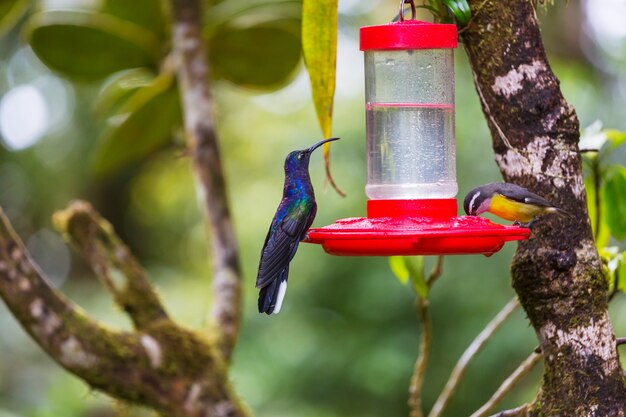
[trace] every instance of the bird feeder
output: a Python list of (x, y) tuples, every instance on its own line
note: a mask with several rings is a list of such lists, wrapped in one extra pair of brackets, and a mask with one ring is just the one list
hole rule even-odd
[(385, 25), (362, 27), (360, 31), (360, 49), (364, 51), (365, 73), (367, 176), (367, 217), (342, 219), (329, 226), (309, 230), (306, 242), (321, 244), (326, 252), (335, 255), (405, 255), (492, 254), (500, 250), (506, 241), (527, 239), (530, 233), (529, 229), (516, 226), (503, 226), (477, 216), (457, 216), (457, 193), (455, 143), (454, 74), (453, 52), (457, 45), (457, 30), (454, 24), (436, 24), (415, 20), (414, 8), (412, 19), (405, 21), (401, 7), (400, 20)]

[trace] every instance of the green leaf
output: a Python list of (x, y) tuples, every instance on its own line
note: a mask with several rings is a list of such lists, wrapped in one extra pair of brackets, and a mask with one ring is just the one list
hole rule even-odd
[(0, 3), (0, 38), (4, 37), (19, 21), (29, 8), (32, 2), (31, 0), (2, 0)]
[(618, 239), (623, 239), (626, 235), (626, 167), (617, 165), (612, 165), (607, 170), (607, 174), (602, 191), (602, 196), (606, 206), (606, 218), (611, 235)]
[(94, 106), (96, 114), (101, 117), (110, 116), (119, 111), (122, 106), (138, 89), (148, 86), (154, 81), (155, 77), (154, 73), (146, 68), (137, 68), (119, 72), (114, 74), (106, 80), (96, 98)]
[(103, 11), (122, 19), (139, 25), (162, 38), (167, 34), (167, 27), (165, 17), (163, 13), (163, 2), (151, 0), (106, 0), (104, 4)]
[[(310, 80), (313, 100), (323, 137), (331, 137), (333, 108), (336, 79), (336, 67), (338, 4), (338, 0), (303, 0), (302, 13), (302, 45), (304, 58)], [(331, 185), (340, 195), (345, 196), (345, 194), (336, 184), (331, 173), (330, 154), (330, 143), (325, 143), (323, 147), (323, 154), (325, 166), (326, 178)]]
[(309, 74), (313, 100), (321, 129), (324, 137), (331, 137), (333, 106), (335, 89), (336, 69), (337, 34), (337, 0), (303, 0), (302, 21), (302, 46), (305, 63)]
[(274, 89), (283, 84), (291, 78), (300, 61), (300, 37), (299, 33), (300, 21), (295, 19), (288, 19), (260, 24), (245, 28), (240, 28), (225, 26), (218, 28), (210, 40), (209, 49), (209, 58), (214, 77), (226, 79), (238, 85), (255, 89)]
[(93, 169), (96, 175), (107, 175), (120, 168), (144, 158), (170, 142), (173, 130), (181, 124), (181, 114), (179, 96), (173, 74), (163, 74), (158, 77), (149, 85), (138, 89), (125, 103), (117, 116), (109, 120), (109, 125), (104, 133), (93, 160)]
[(250, 25), (254, 24), (267, 23), (271, 20), (294, 19), (300, 20), (301, 16), (302, 4), (301, 0), (250, 0), (246, 1), (236, 0), (227, 0), (207, 8), (205, 33), (210, 34), (212, 29), (225, 24), (236, 25), (241, 21), (246, 21)]
[(389, 259), (389, 265), (391, 270), (394, 274), (401, 284), (405, 285), (408, 281), (410, 274), (409, 270), (406, 265), (404, 257), (400, 256), (390, 256)]
[(120, 70), (141, 67), (156, 67), (160, 57), (160, 43), (154, 34), (135, 24), (106, 14), (84, 11), (51, 10), (38, 13), (32, 16), (25, 30), (29, 42), (35, 53), (46, 65), (68, 77), (77, 79), (90, 80), (100, 79)]
[(458, 23), (462, 25), (466, 25), (470, 21), (471, 17), (471, 10), (466, 0), (442, 0), (455, 17)]

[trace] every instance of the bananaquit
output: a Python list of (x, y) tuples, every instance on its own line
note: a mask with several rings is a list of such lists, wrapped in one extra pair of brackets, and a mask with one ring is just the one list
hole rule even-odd
[(464, 200), (464, 209), (466, 214), (471, 215), (478, 215), (485, 212), (489, 212), (507, 220), (514, 221), (514, 224), (526, 227), (530, 227), (536, 217), (548, 213), (557, 213), (564, 214), (569, 216), (569, 213), (555, 206), (545, 199), (531, 192), (525, 188), (509, 183), (490, 183), (473, 189), (466, 196)]

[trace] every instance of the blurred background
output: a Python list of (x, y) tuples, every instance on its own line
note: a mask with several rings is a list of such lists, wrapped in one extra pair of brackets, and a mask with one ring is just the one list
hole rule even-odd
[[(144, 69), (108, 68), (88, 51), (75, 53), (84, 38), (54, 31), (56, 9), (107, 13), (123, 19), (114, 2), (94, 0), (45, 0), (32, 5), (28, 1), (4, 2), (0, 11), (0, 203), (39, 264), (57, 286), (90, 313), (114, 327), (130, 328), (128, 320), (115, 306), (82, 260), (75, 256), (52, 229), (50, 215), (75, 198), (87, 199), (109, 220), (145, 266), (174, 318), (192, 328), (205, 327), (212, 296), (204, 227), (180, 130), (177, 94), (159, 51), (143, 60), (136, 53), (121, 57)], [(293, 149), (309, 146), (321, 136), (312, 104), (308, 78), (291, 38), (297, 40), (300, 5), (297, 1), (278, 1), (259, 18), (247, 0), (215, 1), (207, 11), (207, 34), (214, 51), (247, 54), (262, 63), (284, 57), (286, 67), (274, 78), (249, 81), (214, 70), (217, 124), (245, 277), (244, 322), (231, 373), (234, 387), (259, 417), (391, 417), (408, 415), (407, 391), (417, 353), (419, 336), (413, 292), (393, 278), (386, 258), (329, 257), (318, 246), (303, 244), (292, 264), (289, 292), (280, 315), (268, 317), (257, 314), (254, 284), (260, 249), (282, 192), (284, 156)], [(572, 0), (537, 9), (549, 57), (567, 100), (575, 106), (583, 128), (600, 119), (604, 126), (626, 131), (626, 0)], [(397, 12), (397, 0), (339, 0), (339, 38), (333, 135), (343, 138), (332, 149), (333, 173), (338, 184), (349, 194), (343, 199), (330, 189), (323, 193), (323, 167), (320, 151), (311, 160), (311, 175), (317, 191), (318, 214), (314, 225), (326, 225), (339, 218), (365, 215), (365, 133), (362, 54), (358, 47), (358, 26), (388, 22)], [(423, 392), (427, 410), (434, 402), (456, 360), (473, 338), (513, 295), (508, 268), (516, 244), (509, 244), (495, 256), (452, 256), (445, 258), (443, 274), (430, 295), (435, 344)], [(0, 417), (26, 416), (47, 417), (142, 415), (148, 412), (125, 409), (62, 370), (40, 350), (0, 302)], [(446, 415), (465, 416), (477, 409), (537, 344), (523, 312), (518, 311), (473, 363)], [(463, 50), (456, 52), (456, 104), (457, 170), (461, 197), (477, 184), (501, 180), (491, 152), (491, 142)], [(266, 37), (267, 48), (255, 54), (260, 38), (250, 40), (241, 50), (228, 45), (227, 30), (260, 26), (280, 22), (283, 38)], [(169, 28), (159, 12), (138, 14), (145, 20), (134, 22), (150, 33), (143, 44), (155, 39), (166, 43)], [(536, 369), (506, 400), (503, 408), (533, 399), (542, 370)], [(626, 296), (615, 298), (610, 309), (617, 335), (626, 336)], [(236, 24), (226, 25), (217, 21), (235, 16)], [(129, 122), (128, 105), (138, 116)], [(151, 143), (142, 142), (143, 135), (155, 138)]]

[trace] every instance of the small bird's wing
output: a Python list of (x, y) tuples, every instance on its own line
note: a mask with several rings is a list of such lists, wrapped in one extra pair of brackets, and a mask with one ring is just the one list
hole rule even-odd
[(502, 191), (502, 195), (507, 198), (514, 201), (521, 203), (533, 205), (543, 207), (553, 207), (554, 205), (547, 200), (534, 193), (533, 193), (526, 189), (517, 185), (509, 183), (498, 184)]
[(547, 207), (553, 207), (553, 204), (548, 201), (545, 199), (537, 195), (531, 195), (533, 196), (528, 196), (524, 198), (524, 203), (538, 206)]
[(298, 245), (310, 223), (308, 220), (308, 214), (304, 211), (311, 211), (310, 210), (299, 210), (286, 216), (274, 227), (270, 227), (262, 253), (256, 283), (256, 288), (263, 288), (271, 283), (282, 270), (286, 268), (296, 252)]

